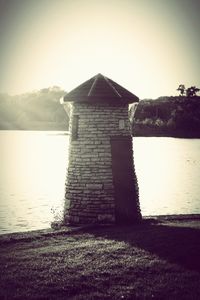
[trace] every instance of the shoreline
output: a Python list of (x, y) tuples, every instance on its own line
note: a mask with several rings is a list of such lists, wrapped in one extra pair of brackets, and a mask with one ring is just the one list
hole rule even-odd
[[(50, 227), (45, 229), (33, 230), (26, 231), (20, 232), (6, 233), (0, 234), (0, 243), (6, 243), (25, 242), (51, 237), (55, 237), (59, 235), (69, 235), (86, 229), (90, 230), (90, 229), (106, 227), (128, 227), (129, 225), (105, 224), (89, 224), (85, 225), (69, 226), (62, 225), (64, 226), (58, 226), (58, 228), (52, 228)], [(154, 225), (175, 226), (190, 227), (200, 229), (200, 214), (179, 214), (181, 215), (175, 214), (177, 215), (163, 215), (143, 216), (142, 223), (130, 225), (129, 227), (150, 225)]]
[[(179, 132), (177, 133), (173, 132), (169, 133), (163, 132), (148, 132), (148, 128), (147, 130), (141, 130), (138, 134), (138, 132), (133, 130), (132, 134), (132, 138), (139, 137), (164, 137), (169, 138), (188, 139), (200, 139), (200, 133), (196, 134), (184, 134), (184, 132)], [(38, 128), (26, 129), (14, 128), (16, 129), (8, 128), (0, 128), (0, 132), (3, 131), (22, 131), (29, 132), (27, 131), (36, 132), (63, 132), (63, 134), (68, 135), (69, 135), (69, 129), (50, 128), (46, 129)]]

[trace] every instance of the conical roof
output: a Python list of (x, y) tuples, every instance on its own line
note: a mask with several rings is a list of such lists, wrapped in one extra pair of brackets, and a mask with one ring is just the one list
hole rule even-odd
[(64, 102), (84, 102), (95, 103), (108, 102), (108, 103), (112, 102), (116, 103), (118, 102), (125, 103), (129, 103), (138, 102), (139, 98), (112, 80), (101, 74), (97, 74), (97, 75), (88, 80), (74, 89), (64, 96)]

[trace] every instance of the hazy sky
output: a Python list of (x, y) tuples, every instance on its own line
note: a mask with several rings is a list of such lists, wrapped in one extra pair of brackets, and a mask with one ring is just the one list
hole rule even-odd
[(51, 86), (58, 85), (68, 91), (98, 73), (102, 73), (127, 88), (141, 98), (154, 98), (164, 95), (176, 95), (176, 89), (180, 83), (190, 86), (195, 85), (200, 87), (200, 0), (0, 0), (0, 92), (7, 92), (11, 94), (17, 94)]

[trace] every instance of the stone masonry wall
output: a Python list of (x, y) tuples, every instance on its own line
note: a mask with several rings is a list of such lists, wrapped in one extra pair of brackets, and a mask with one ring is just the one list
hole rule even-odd
[[(66, 184), (65, 223), (78, 224), (115, 222), (115, 211), (114, 190), (112, 172), (112, 163), (110, 137), (122, 135), (123, 136), (130, 136), (130, 132), (128, 114), (128, 105), (121, 106), (105, 104), (100, 104), (72, 103), (70, 122), (70, 135), (69, 160), (67, 178)], [(73, 118), (78, 115), (78, 133), (76, 141), (72, 139), (72, 130)]]

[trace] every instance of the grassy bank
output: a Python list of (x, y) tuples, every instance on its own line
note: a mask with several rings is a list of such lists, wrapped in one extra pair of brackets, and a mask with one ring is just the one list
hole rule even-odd
[(146, 221), (143, 225), (124, 227), (101, 227), (80, 229), (75, 231), (65, 230), (51, 232), (29, 233), (25, 236), (12, 235), (8, 238), (1, 238), (1, 270), (0, 299), (200, 299), (200, 220), (171, 220), (169, 221), (155, 222), (151, 223)]

